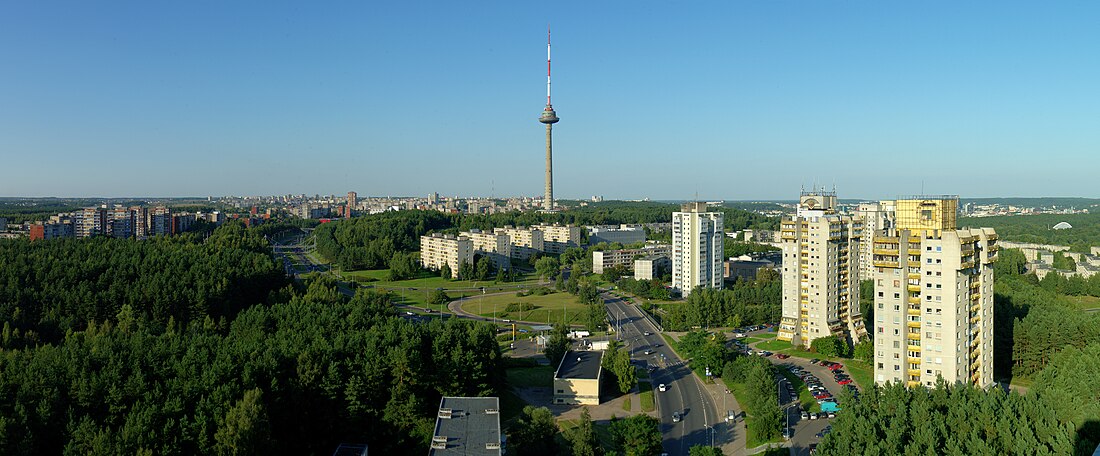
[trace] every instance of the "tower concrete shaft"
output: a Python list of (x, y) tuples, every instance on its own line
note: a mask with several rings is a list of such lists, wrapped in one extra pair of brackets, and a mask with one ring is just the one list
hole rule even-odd
[(552, 158), (552, 123), (546, 123), (546, 162), (545, 179), (544, 208), (546, 210), (554, 210), (553, 187)]

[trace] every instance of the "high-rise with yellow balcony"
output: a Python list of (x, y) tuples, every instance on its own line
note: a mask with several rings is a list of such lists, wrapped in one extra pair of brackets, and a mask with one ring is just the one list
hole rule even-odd
[(909, 386), (933, 386), (940, 376), (948, 383), (963, 382), (985, 387), (992, 383), (993, 355), (993, 265), (998, 253), (997, 236), (992, 228), (956, 228), (957, 196), (920, 196), (896, 200), (896, 225), (873, 238), (874, 322), (874, 370), (877, 383), (902, 382)]
[(866, 333), (859, 306), (858, 254), (862, 230), (860, 219), (836, 213), (836, 192), (802, 192), (796, 216), (784, 218), (781, 223), (781, 236), (783, 255), (783, 285), (782, 316), (777, 339), (808, 347), (816, 339), (832, 335), (854, 343), (865, 337)]

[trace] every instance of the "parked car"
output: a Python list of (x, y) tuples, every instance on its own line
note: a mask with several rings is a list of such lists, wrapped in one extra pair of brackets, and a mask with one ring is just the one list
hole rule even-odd
[(836, 413), (834, 412), (828, 412), (828, 418), (834, 418), (836, 417)]
[(733, 410), (728, 410), (727, 413), (726, 421), (732, 422), (736, 420), (736, 415)]
[(789, 355), (781, 353), (775, 355), (779, 359), (787, 359), (791, 356)]
[(832, 365), (828, 366), (829, 369), (834, 371), (839, 369), (843, 367), (843, 365), (838, 363), (833, 363)]
[(737, 338), (742, 338), (746, 337), (746, 334), (742, 332), (735, 332), (733, 336)]
[(839, 381), (838, 380), (838, 384), (843, 385), (847, 385), (853, 382), (852, 381), (850, 378), (846, 378)]
[(814, 364), (818, 364), (820, 361), (820, 359), (815, 359), (817, 358), (809, 360), (809, 363)]
[(800, 415), (800, 416), (802, 420), (806, 420), (809, 419), (809, 414), (807, 411), (803, 410)]
[(814, 420), (818, 419), (818, 414), (816, 413), (809, 413), (809, 419)]
[(658, 390), (661, 392), (663, 392), (667, 391), (667, 387), (666, 384), (662, 383), (663, 384), (659, 384)]

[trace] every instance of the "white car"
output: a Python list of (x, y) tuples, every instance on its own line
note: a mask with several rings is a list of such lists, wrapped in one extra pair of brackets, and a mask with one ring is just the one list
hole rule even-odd
[(663, 383), (659, 385), (658, 389), (660, 392), (664, 392), (667, 391), (667, 387), (665, 383), (664, 385)]
[(644, 336), (648, 336), (652, 335), (652, 333), (647, 331), (648, 332), (644, 332)]

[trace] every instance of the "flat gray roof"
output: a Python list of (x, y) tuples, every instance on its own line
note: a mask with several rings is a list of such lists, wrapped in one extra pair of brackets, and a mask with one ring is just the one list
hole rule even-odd
[[(501, 455), (501, 443), (499, 401), (498, 397), (444, 397), (441, 401), (437, 417), (432, 446), (429, 451), (429, 455), (456, 455), (497, 456)], [(490, 449), (486, 444), (497, 444), (496, 448)], [(444, 444), (446, 448), (435, 448)], [(449, 418), (443, 417), (449, 414)]]
[(600, 365), (603, 351), (568, 351), (555, 374), (555, 378), (568, 379), (598, 379), (600, 372)]

